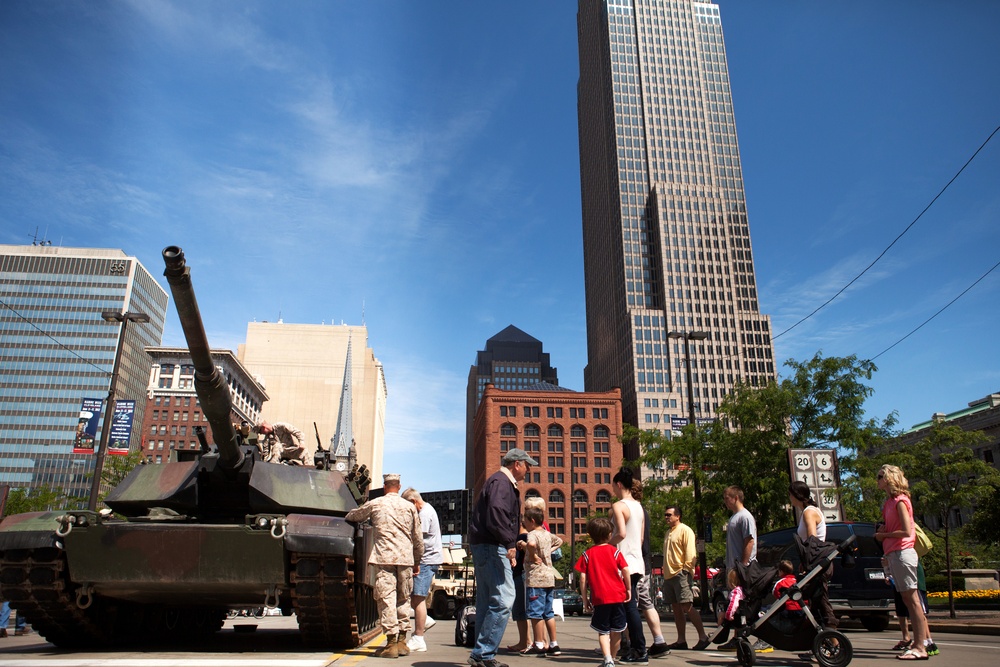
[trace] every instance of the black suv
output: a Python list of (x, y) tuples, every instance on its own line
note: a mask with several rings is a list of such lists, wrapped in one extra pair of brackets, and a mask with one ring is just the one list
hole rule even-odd
[[(838, 617), (857, 618), (868, 631), (879, 632), (885, 630), (890, 622), (890, 612), (894, 609), (892, 589), (887, 584), (881, 562), (883, 552), (880, 544), (874, 539), (875, 523), (827, 523), (827, 540), (839, 544), (853, 534), (857, 538), (855, 543), (857, 560), (855, 567), (843, 568), (839, 557), (834, 562), (834, 570), (829, 586), (829, 594), (832, 608)], [(788, 528), (758, 535), (757, 560), (764, 567), (774, 567), (782, 560), (789, 560), (798, 568), (800, 560), (794, 538), (796, 528)], [(713, 607), (718, 617), (724, 611), (728, 601), (725, 572), (721, 572), (713, 578)]]

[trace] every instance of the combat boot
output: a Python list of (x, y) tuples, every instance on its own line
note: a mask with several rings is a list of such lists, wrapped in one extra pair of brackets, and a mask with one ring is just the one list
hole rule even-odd
[(406, 656), (410, 654), (410, 649), (407, 645), (406, 640), (406, 632), (400, 632), (397, 639), (397, 652), (399, 656)]
[(386, 635), (386, 645), (375, 651), (375, 655), (384, 658), (398, 658), (399, 654), (398, 647), (399, 645), (397, 641), (399, 635)]

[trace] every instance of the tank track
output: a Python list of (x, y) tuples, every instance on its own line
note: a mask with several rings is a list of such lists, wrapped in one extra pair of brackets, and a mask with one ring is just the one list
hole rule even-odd
[(308, 645), (345, 649), (357, 647), (379, 635), (378, 617), (371, 588), (356, 580), (353, 568), (353, 559), (325, 554), (293, 553), (291, 555), (291, 595), (303, 642)]
[(94, 596), (91, 606), (83, 610), (77, 605), (76, 596), (77, 585), (70, 581), (65, 553), (57, 548), (6, 551), (0, 559), (0, 589), (2, 596), (27, 618), (37, 632), (48, 641), (61, 648), (95, 648), (129, 644), (138, 645), (165, 645), (190, 644), (206, 638), (222, 628), (226, 609), (202, 607), (176, 607), (111, 601)]
[(43, 548), (32, 550), (12, 550), (5, 552), (0, 560), (0, 589), (4, 598), (31, 622), (34, 629), (47, 640), (62, 648), (82, 648), (106, 645), (112, 643), (113, 610), (105, 608), (97, 601), (87, 609), (80, 609), (76, 603), (75, 590), (69, 580), (65, 553), (57, 548)]

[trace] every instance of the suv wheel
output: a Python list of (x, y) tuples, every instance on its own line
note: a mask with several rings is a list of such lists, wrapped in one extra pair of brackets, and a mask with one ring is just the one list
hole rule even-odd
[(881, 632), (887, 629), (889, 625), (889, 619), (888, 615), (879, 614), (877, 615), (873, 614), (873, 615), (860, 616), (859, 620), (865, 629), (870, 632)]

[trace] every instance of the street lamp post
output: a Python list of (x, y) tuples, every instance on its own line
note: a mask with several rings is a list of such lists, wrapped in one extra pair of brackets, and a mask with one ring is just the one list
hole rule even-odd
[[(706, 613), (710, 612), (707, 572), (707, 561), (704, 544), (706, 534), (705, 529), (704, 512), (701, 506), (701, 493), (699, 471), (693, 468), (700, 465), (700, 461), (692, 461), (692, 476), (694, 499), (696, 507), (696, 523), (698, 538), (703, 542), (702, 547), (698, 552), (699, 570), (700, 568), (699, 583), (701, 593), (702, 611)], [(694, 404), (690, 350), (691, 341), (709, 339), (710, 333), (701, 331), (669, 332), (667, 337), (684, 340), (685, 345), (688, 413), (689, 425), (696, 426), (696, 418)]]
[(146, 323), (150, 321), (149, 315), (139, 312), (131, 312), (103, 311), (102, 318), (108, 322), (119, 322), (121, 326), (113, 366), (106, 404), (100, 441), (96, 453), (95, 465), (88, 506), (89, 511), (96, 511), (102, 473), (109, 440), (112, 417), (112, 407), (115, 396), (120, 364), (127, 330), (129, 322)]

